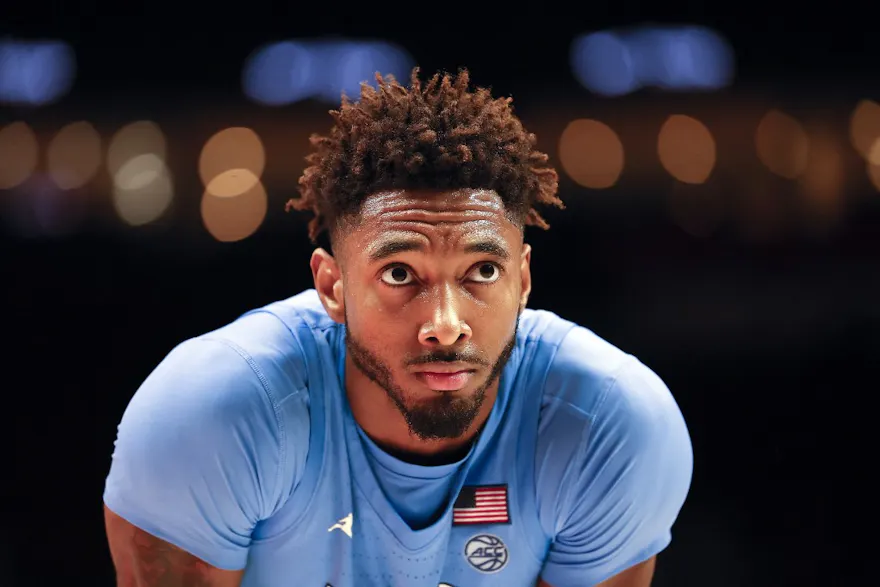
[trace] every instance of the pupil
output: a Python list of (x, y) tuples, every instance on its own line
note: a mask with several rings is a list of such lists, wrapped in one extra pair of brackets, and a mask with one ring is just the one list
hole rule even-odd
[(494, 276), (494, 270), (495, 270), (493, 265), (486, 264), (486, 265), (481, 266), (480, 271), (482, 277), (486, 278), (490, 278)]
[(393, 269), (392, 270), (392, 278), (396, 281), (405, 281), (407, 276), (406, 270), (402, 268), (398, 267)]

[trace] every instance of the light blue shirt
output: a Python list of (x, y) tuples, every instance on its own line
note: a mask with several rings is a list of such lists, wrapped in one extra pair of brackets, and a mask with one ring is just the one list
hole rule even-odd
[(163, 360), (135, 394), (122, 418), (103, 498), (107, 507), (133, 524), (221, 569), (245, 569), (243, 587), (484, 586), (533, 587), (540, 577), (555, 587), (592, 586), (662, 551), (671, 541), (671, 530), (690, 488), (693, 461), (691, 441), (681, 413), (668, 388), (647, 366), (587, 330), (546, 311), (524, 310), (513, 354), (502, 374), (497, 399), (481, 435), (461, 462), (436, 467), (408, 464), (388, 455), (367, 438), (352, 416), (344, 391), (344, 327), (328, 318), (314, 290), (248, 313), (223, 328), (182, 343)]

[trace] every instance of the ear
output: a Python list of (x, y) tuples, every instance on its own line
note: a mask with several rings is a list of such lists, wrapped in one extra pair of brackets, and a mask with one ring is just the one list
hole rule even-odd
[(528, 243), (524, 243), (521, 258), (521, 293), (520, 306), (521, 310), (526, 307), (531, 290), (531, 276), (530, 272), (531, 248)]
[(313, 276), (314, 285), (324, 307), (331, 319), (339, 323), (344, 323), (345, 317), (343, 283), (341, 270), (335, 258), (324, 249), (318, 248), (311, 255), (310, 266)]

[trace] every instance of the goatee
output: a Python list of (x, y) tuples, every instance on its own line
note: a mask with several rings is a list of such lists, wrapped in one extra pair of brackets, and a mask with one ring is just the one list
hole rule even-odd
[(438, 350), (406, 362), (408, 364), (440, 363), (457, 361), (488, 365), (492, 365), (489, 375), (483, 384), (467, 397), (455, 397), (451, 394), (438, 392), (437, 397), (416, 403), (408, 402), (407, 392), (395, 383), (390, 367), (368, 349), (346, 328), (346, 348), (355, 366), (372, 381), (382, 388), (404, 418), (411, 433), (423, 440), (452, 439), (461, 437), (473, 423), (485, 400), (487, 389), (499, 378), (515, 347), (518, 324), (518, 317), (514, 332), (493, 364), (466, 351)]

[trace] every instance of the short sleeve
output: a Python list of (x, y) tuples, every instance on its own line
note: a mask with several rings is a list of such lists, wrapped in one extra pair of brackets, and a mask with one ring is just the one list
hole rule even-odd
[(222, 569), (235, 570), (245, 567), (251, 534), (257, 522), (271, 515), (280, 502), (284, 439), (276, 406), (254, 362), (236, 346), (216, 339), (193, 339), (175, 348), (137, 390), (122, 417), (103, 498), (107, 508), (136, 526)]
[(557, 509), (561, 518), (542, 572), (542, 579), (554, 587), (578, 587), (597, 584), (655, 555), (667, 547), (671, 540), (671, 529), (688, 494), (692, 476), (693, 456), (690, 437), (681, 413), (669, 390), (655, 373), (631, 357), (621, 366), (617, 375), (597, 404), (590, 423), (585, 429), (580, 449), (567, 469), (564, 488)]

